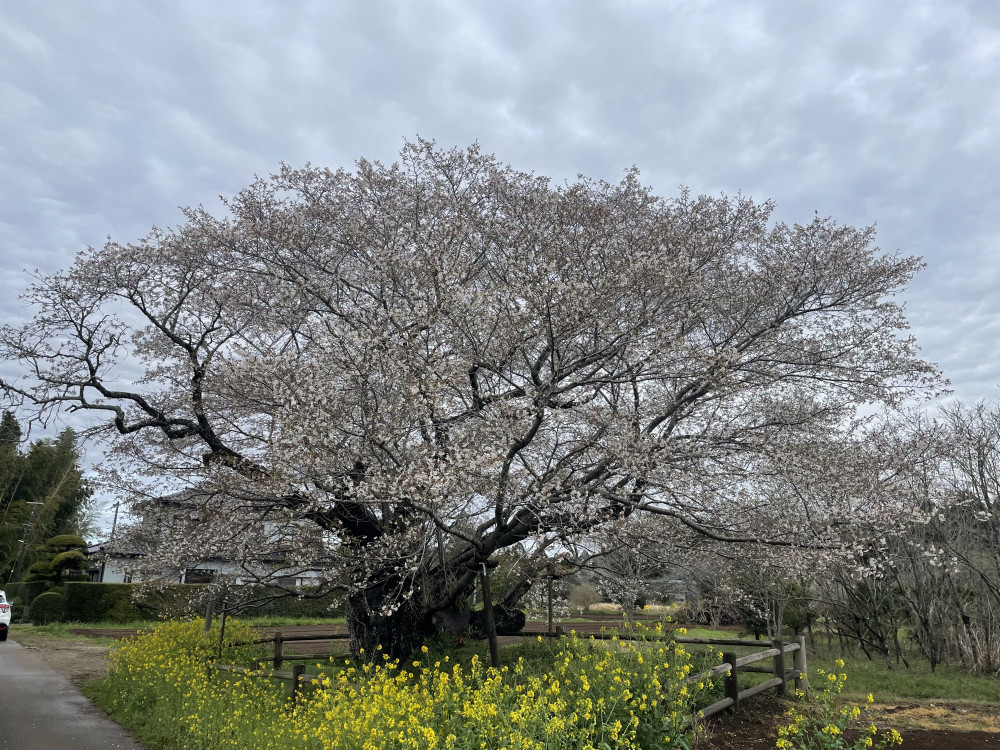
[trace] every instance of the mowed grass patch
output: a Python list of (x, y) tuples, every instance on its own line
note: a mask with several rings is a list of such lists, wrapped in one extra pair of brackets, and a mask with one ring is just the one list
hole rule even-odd
[(27, 624), (15, 624), (10, 626), (10, 638), (17, 641), (19, 636), (38, 637), (72, 641), (86, 642), (91, 644), (109, 646), (117, 642), (115, 638), (95, 638), (87, 636), (69, 633), (67, 628), (75, 626), (73, 624), (59, 623), (51, 623), (46, 625), (38, 626)]
[[(839, 656), (824, 648), (819, 657), (807, 646), (808, 668), (811, 679), (816, 680), (816, 669), (846, 673), (848, 677), (843, 688), (843, 698), (862, 703), (870, 692), (880, 704), (913, 703), (933, 709), (932, 703), (965, 704), (971, 706), (995, 707), (1000, 705), (1000, 680), (991, 675), (975, 675), (958, 665), (940, 665), (932, 672), (927, 661), (920, 659), (911, 659), (909, 669), (901, 663), (889, 669), (883, 661), (872, 661), (863, 656)], [(714, 646), (715, 653), (732, 650), (739, 656), (771, 648), (769, 639), (752, 640), (747, 636), (690, 625), (685, 635), (679, 637), (729, 639), (736, 638), (747, 641), (746, 646)], [(699, 669), (721, 663), (720, 659), (698, 653), (694, 645), (688, 647), (696, 655), (695, 660)], [(768, 675), (742, 673), (740, 679), (741, 690), (767, 679)], [(842, 669), (836, 669), (834, 663), (837, 658), (843, 658), (846, 666)], [(786, 666), (790, 669), (793, 663), (790, 654), (786, 659)], [(754, 666), (769, 666), (772, 662), (768, 659)], [(786, 642), (792, 642), (795, 636), (785, 635)]]
[(345, 624), (346, 621), (344, 617), (328, 617), (324, 618), (310, 617), (297, 618), (287, 617), (265, 616), (267, 617), (239, 617), (240, 622), (250, 627), (281, 627), (304, 626), (315, 626)]
[[(991, 675), (974, 675), (959, 666), (949, 665), (939, 665), (933, 673), (927, 661), (910, 661), (910, 667), (906, 668), (901, 664), (890, 670), (884, 663), (871, 661), (863, 658), (846, 658), (844, 671), (849, 677), (843, 689), (843, 696), (853, 699), (872, 693), (879, 702), (906, 701), (930, 701), (937, 700), (959, 703), (1000, 705), (1000, 680)], [(812, 675), (817, 668), (834, 671), (834, 659), (809, 658), (809, 669)]]

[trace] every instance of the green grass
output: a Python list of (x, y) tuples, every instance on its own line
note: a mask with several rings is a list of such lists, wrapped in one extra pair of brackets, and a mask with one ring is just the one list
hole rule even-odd
[(68, 629), (149, 629), (154, 626), (156, 622), (144, 621), (135, 621), (126, 623), (101, 622), (95, 623), (65, 622), (53, 623), (45, 625), (33, 625), (29, 623), (20, 623), (11, 627), (23, 628), (29, 631), (54, 635), (67, 634)]
[(96, 638), (69, 633), (67, 628), (74, 627), (74, 624), (58, 623), (54, 623), (42, 626), (35, 626), (23, 624), (10, 625), (10, 636), (13, 640), (17, 640), (19, 635), (24, 636), (38, 636), (63, 640), (82, 641), (97, 645), (111, 645), (117, 641), (112, 638)]
[[(697, 626), (687, 626), (685, 634), (676, 633), (678, 638), (721, 638), (730, 639), (743, 637), (731, 632), (714, 630)], [(761, 646), (762, 649), (767, 646)]]
[(878, 702), (921, 701), (932, 700), (976, 704), (1000, 704), (1000, 680), (988, 675), (974, 675), (958, 666), (938, 666), (934, 674), (930, 670), (929, 663), (924, 661), (911, 661), (909, 669), (900, 665), (890, 671), (883, 662), (874, 662), (863, 657), (844, 659), (846, 667), (842, 670), (836, 669), (833, 658), (811, 659), (808, 665), (811, 679), (816, 680), (816, 669), (844, 671), (848, 676), (842, 695), (856, 701), (871, 692)]
[[(845, 672), (848, 676), (842, 695), (846, 699), (857, 702), (862, 701), (871, 692), (878, 702), (920, 702), (935, 701), (974, 704), (1000, 705), (1000, 680), (990, 675), (974, 675), (956, 665), (940, 665), (932, 673), (928, 662), (917, 658), (910, 659), (910, 668), (898, 663), (890, 670), (884, 661), (871, 661), (862, 655), (842, 657), (846, 664), (842, 670), (835, 667), (834, 662), (838, 655), (827, 649), (822, 649), (822, 657), (807, 651), (809, 676), (815, 683), (818, 670)], [(692, 626), (684, 637), (703, 638), (738, 638), (751, 640), (745, 636)], [(719, 651), (734, 649), (740, 655), (770, 647), (767, 640), (753, 641), (748, 647), (715, 647)], [(741, 690), (767, 679), (768, 675), (744, 672), (740, 679)], [(697, 645), (688, 647), (695, 655), (699, 670), (711, 660), (697, 657)], [(769, 666), (769, 659), (754, 666)], [(791, 668), (791, 658), (787, 662)], [(793, 640), (789, 634), (786, 639)]]
[(156, 750), (184, 750), (184, 739), (177, 726), (169, 722), (164, 722), (161, 714), (156, 710), (137, 711), (129, 707), (124, 707), (117, 702), (113, 689), (107, 680), (96, 680), (82, 683), (78, 689), (98, 707), (133, 734), (143, 745)]
[(287, 617), (267, 616), (269, 617), (245, 618), (238, 618), (240, 622), (244, 623), (252, 627), (278, 627), (302, 625), (314, 626), (340, 624), (344, 624), (346, 621), (344, 617), (327, 618), (293, 618)]

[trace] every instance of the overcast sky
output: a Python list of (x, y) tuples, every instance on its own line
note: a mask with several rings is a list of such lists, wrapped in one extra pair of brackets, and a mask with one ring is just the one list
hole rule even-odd
[(775, 200), (780, 220), (808, 222), (816, 211), (853, 225), (878, 224), (880, 247), (923, 256), (929, 265), (906, 294), (910, 322), (927, 359), (939, 364), (960, 398), (996, 400), (1000, 381), (1000, 191), (1000, 3), (953, 0), (813, 3), (762, 0), (613, 2), (524, 0), (407, 1), (144, 0), (0, 0), (0, 314), (6, 321), (23, 316), (16, 297), (28, 281), (23, 269), (51, 272), (71, 264), (75, 252), (113, 237), (124, 242), (181, 219), (178, 207), (202, 203), (211, 208), (281, 162), (348, 167), (361, 157), (393, 162), (406, 138), (428, 137), (447, 147), (479, 143), (506, 163), (561, 180), (582, 173), (615, 181), (633, 163), (659, 194), (674, 195), (682, 184), (697, 193), (736, 193)]

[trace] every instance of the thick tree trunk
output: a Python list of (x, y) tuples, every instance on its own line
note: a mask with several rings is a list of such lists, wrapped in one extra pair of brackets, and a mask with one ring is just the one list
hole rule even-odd
[(347, 600), (345, 614), (350, 636), (350, 651), (355, 658), (369, 660), (380, 659), (377, 654), (387, 654), (394, 659), (405, 660), (418, 648), (432, 631), (431, 616), (423, 614), (407, 600), (394, 605), (394, 609), (387, 611), (385, 606), (389, 601), (385, 588), (375, 586), (350, 595)]

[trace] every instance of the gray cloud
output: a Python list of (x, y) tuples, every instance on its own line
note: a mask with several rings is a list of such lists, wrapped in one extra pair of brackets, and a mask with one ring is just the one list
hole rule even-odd
[(564, 180), (581, 173), (613, 180), (634, 163), (663, 195), (683, 184), (698, 192), (737, 192), (776, 200), (779, 220), (808, 221), (815, 211), (855, 225), (878, 223), (881, 246), (924, 256), (929, 266), (906, 295), (912, 326), (929, 359), (940, 364), (963, 399), (996, 398), (1000, 360), (994, 353), (1000, 328), (1000, 224), (996, 175), (1000, 172), (1000, 6), (984, 1), (789, 3), (772, 0), (693, 2), (568, 0), (471, 3), (454, 0), (286, 3), (258, 0), (27, 3), (0, 0), (0, 251), (5, 272), (0, 283), (0, 313), (9, 320), (24, 315), (15, 298), (27, 281), (19, 269), (55, 270), (71, 263), (75, 252), (110, 235), (125, 241), (180, 219), (177, 205), (212, 205), (283, 162), (347, 166), (361, 156), (391, 162), (405, 138), (421, 134), (447, 146), (473, 142), (519, 167)]

